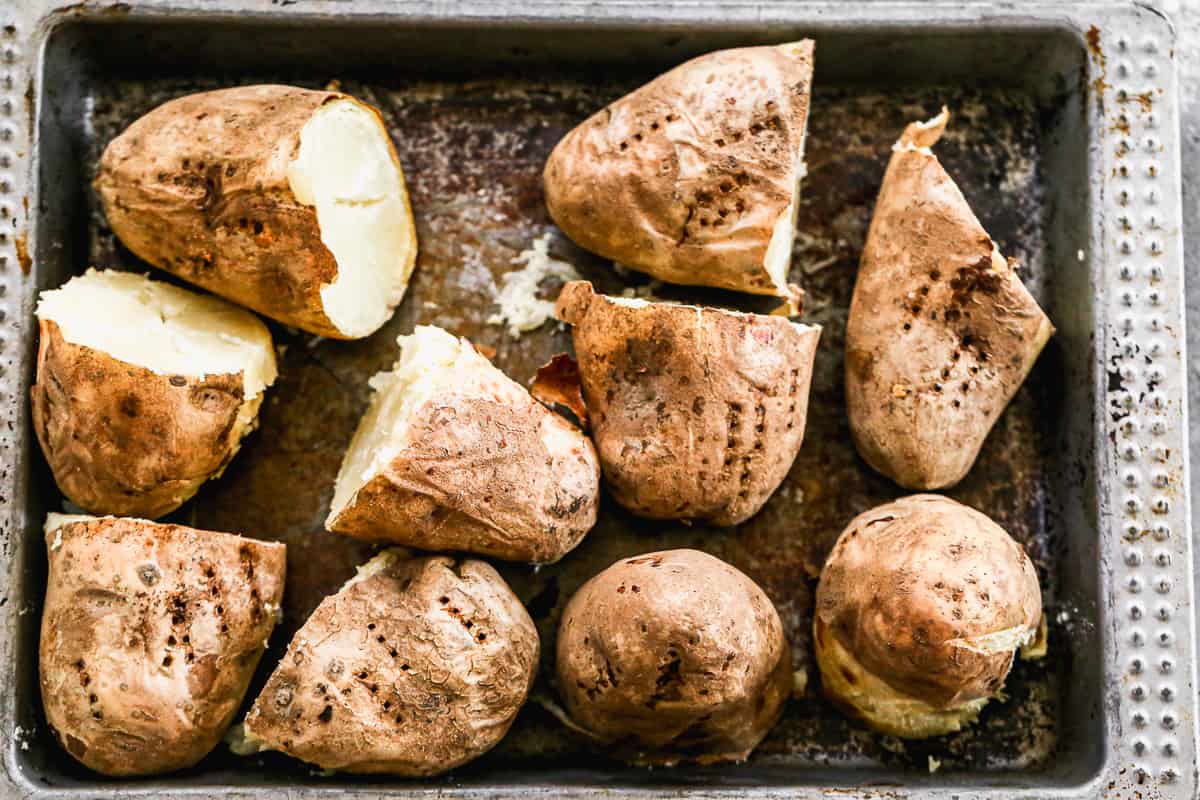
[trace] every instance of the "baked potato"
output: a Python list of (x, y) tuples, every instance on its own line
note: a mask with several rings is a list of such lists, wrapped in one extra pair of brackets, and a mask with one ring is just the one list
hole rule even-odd
[(711, 286), (764, 295), (788, 296), (787, 281), (798, 209), (813, 63), (813, 42), (805, 40), (786, 44), (718, 51), (690, 60), (604, 108), (567, 134), (553, 150), (544, 169), (544, 191), (549, 214), (564, 233), (584, 248), (670, 283)]
[(649, 553), (619, 561), (585, 583), (567, 603), (559, 625), (556, 652), (557, 681), (569, 720), (598, 739), (611, 744), (617, 757), (640, 764), (671, 765), (684, 761), (707, 763), (744, 760), (778, 720), (792, 688), (791, 656), (779, 617), (769, 599), (751, 579), (733, 567), (705, 553), (686, 549)]
[(457, 560), (443, 556), (408, 558), (400, 551), (386, 551), (368, 563), (338, 593), (324, 600), (300, 629), (244, 721), (245, 742), (259, 749), (275, 749), (327, 770), (423, 777), (450, 770), (483, 754), (502, 739), (525, 700), (535, 677), (540, 645), (535, 625), (515, 595), (491, 565), (475, 560)]
[(910, 124), (896, 145), (881, 186), (861, 260), (847, 323), (845, 373), (849, 423), (859, 453), (871, 467), (909, 489), (945, 488), (958, 482), (969, 472), (987, 435), (1028, 374), (1054, 328), (973, 213), (959, 190), (930, 150), (945, 130), (950, 116), (945, 110), (930, 122)]
[(815, 598), (814, 641), (824, 694), (847, 713), (883, 733), (906, 738), (923, 738), (953, 732), (974, 721), (988, 701), (1000, 693), (1017, 650), (1037, 636), (1041, 614), (1041, 596), (1036, 570), (1022, 547), (983, 513), (938, 495), (913, 495), (879, 506), (856, 517), (842, 532), (823, 569)]
[(576, 546), (595, 523), (599, 491), (599, 467), (593, 445), (578, 429), (534, 400), (528, 391), (507, 377), (466, 341), (435, 327), (419, 325), (411, 335), (398, 338), (402, 353), (393, 370), (375, 375), (370, 381), (375, 394), (344, 457), (325, 527), (330, 531), (376, 542), (388, 542), (429, 550), (466, 551), (514, 561), (552, 563)]
[(284, 586), (285, 546), (221, 533), (127, 518), (50, 514), (44, 525), (49, 567), (39, 649), (40, 687), (47, 721), (66, 752), (90, 769), (109, 776), (151, 775), (191, 767), (213, 749), (236, 713), (277, 619)]
[(205, 481), (220, 474), (239, 449), (242, 438), (255, 427), (264, 392), (276, 377), (275, 355), (269, 330), (253, 315), (224, 301), (131, 273), (89, 270), (58, 289), (41, 293), (37, 309), (40, 335), (35, 383), (31, 390), (33, 424), (39, 443), (61, 491), (71, 502), (92, 513), (157, 518), (175, 509), (192, 496)]
[(794, 323), (785, 318), (595, 294), (588, 282), (573, 282), (562, 288), (557, 307), (558, 318), (572, 324), (581, 381), (603, 474), (617, 502), (639, 516), (703, 521), (724, 526), (739, 524), (756, 513), (785, 478), (801, 447), (805, 426), (810, 380), (821, 327)]
[(328, 337), (350, 340), (371, 334), (387, 321), (404, 294), (417, 254), (417, 240), (403, 172), (378, 110), (342, 93), (275, 85), (256, 85), (192, 94), (164, 103), (133, 123), (105, 148), (94, 184), (113, 232), (138, 258), (283, 323)]

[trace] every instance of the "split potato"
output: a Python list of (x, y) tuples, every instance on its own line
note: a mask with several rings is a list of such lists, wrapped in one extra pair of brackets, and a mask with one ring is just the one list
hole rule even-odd
[(650, 553), (619, 561), (585, 583), (569, 601), (559, 624), (556, 654), (557, 680), (570, 721), (600, 740), (612, 743), (618, 756), (635, 763), (669, 765), (684, 761), (707, 763), (745, 760), (780, 717), (792, 687), (791, 655), (778, 614), (768, 598), (752, 580), (733, 567), (705, 553), (686, 549)]
[(811, 376), (821, 327), (793, 323), (784, 317), (738, 313), (719, 309), (596, 295), (588, 282), (572, 282), (564, 287), (558, 301), (557, 316), (574, 326), (573, 337), (583, 390), (604, 475), (616, 501), (640, 517), (697, 520), (725, 526), (738, 524), (756, 514), (785, 478), (802, 445)]
[(1017, 650), (1037, 636), (1041, 614), (1041, 595), (1035, 568), (1022, 547), (985, 514), (939, 495), (912, 495), (875, 508), (856, 517), (841, 534), (822, 571), (816, 595), (814, 639), (824, 692), (835, 704), (881, 733), (908, 738), (923, 738), (953, 732), (974, 721), (988, 701), (1000, 693)]
[(533, 399), (528, 391), (507, 377), (465, 340), (432, 326), (418, 326), (412, 335), (400, 337), (401, 354), (392, 371), (379, 373), (371, 379), (374, 396), (341, 463), (326, 529), (369, 541), (394, 543), (429, 550), (466, 551), (514, 561), (551, 563), (575, 547), (595, 523), (599, 499), (599, 466), (593, 445), (577, 428)]
[(930, 150), (945, 130), (949, 117), (945, 110), (930, 122), (910, 124), (896, 145), (884, 178), (861, 259), (847, 324), (845, 374), (849, 422), (859, 453), (870, 466), (908, 489), (946, 488), (958, 482), (969, 472), (987, 435), (1028, 374), (1054, 328), (973, 213), (960, 191)]
[(417, 239), (403, 172), (379, 111), (345, 94), (275, 85), (256, 85), (192, 94), (167, 102), (134, 122), (104, 150), (95, 183), (111, 228), (124, 245), (146, 262), (281, 322), (324, 336), (348, 340), (367, 336), (385, 323), (404, 294), (417, 254)]
[(192, 496), (204, 482), (220, 474), (239, 449), (243, 437), (255, 427), (264, 392), (276, 377), (276, 362), (270, 332), (254, 315), (223, 301), (130, 273), (90, 270), (57, 289), (41, 293), (37, 309), (40, 334), (35, 383), (31, 390), (33, 424), (39, 443), (61, 491), (73, 503), (92, 513), (157, 518), (175, 509)]
[(50, 569), (41, 625), (39, 657), (41, 694), (48, 723), (66, 752), (90, 769), (109, 776), (140, 776), (169, 772), (194, 765), (216, 746), (238, 709), (278, 617), (284, 585), (285, 545), (137, 519), (50, 514), (44, 527)]
[(326, 598), (300, 629), (244, 721), (245, 743), (255, 749), (275, 749), (326, 770), (416, 776), (440, 774), (484, 754), (504, 737), (532, 687), (539, 656), (538, 632), (524, 607), (495, 570), (483, 561), (435, 557), (408, 558), (398, 551), (386, 551), (368, 563), (336, 595)]
[(723, 50), (692, 59), (606, 107), (568, 133), (553, 150), (544, 170), (544, 190), (549, 214), (564, 233), (584, 248), (670, 283), (711, 286), (764, 295), (788, 296), (787, 281), (798, 209), (813, 63), (813, 41), (805, 40), (781, 45)]

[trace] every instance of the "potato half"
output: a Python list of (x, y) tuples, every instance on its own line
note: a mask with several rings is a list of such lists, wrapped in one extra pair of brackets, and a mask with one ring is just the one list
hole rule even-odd
[(953, 732), (974, 721), (987, 702), (1001, 691), (1016, 650), (1036, 637), (1041, 616), (1041, 595), (1035, 568), (1020, 544), (983, 513), (938, 495), (911, 495), (856, 516), (841, 534), (824, 567), (817, 590), (814, 623), (815, 648), (825, 694), (848, 713), (883, 733), (908, 738), (921, 738)]
[(37, 309), (40, 333), (36, 379), (31, 391), (34, 429), (60, 490), (74, 503), (89, 512), (156, 518), (175, 509), (192, 496), (205, 481), (220, 474), (238, 450), (243, 437), (254, 428), (264, 391), (276, 378), (275, 356), (269, 331), (254, 315), (223, 301), (130, 273), (90, 270), (55, 290), (41, 293)]
[(535, 677), (539, 654), (538, 632), (524, 607), (495, 570), (485, 562), (444, 557), (407, 558), (398, 551), (386, 551), (368, 563), (336, 595), (326, 598), (300, 629), (245, 720), (246, 742), (259, 749), (276, 749), (327, 770), (419, 776), (439, 774), (480, 756), (502, 739), (525, 700)]
[(547, 207), (557, 226), (582, 247), (668, 282), (719, 287), (758, 294), (785, 296), (798, 207), (813, 65), (813, 42), (805, 40), (782, 45), (717, 51), (686, 62), (603, 109), (571, 131), (556, 145), (543, 172)]
[(1054, 328), (979, 222), (956, 185), (929, 149), (942, 134), (950, 117), (946, 111), (928, 122), (910, 124), (896, 145), (883, 180), (859, 268), (848, 320), (846, 339), (846, 392), (850, 427), (859, 452), (869, 465), (908, 489), (936, 489), (956, 484), (969, 472), (989, 432), (1026, 377)]
[(106, 775), (130, 776), (162, 773), (193, 766), (216, 746), (239, 706), (278, 617), (284, 585), (286, 546), (227, 534), (128, 518), (49, 515), (45, 525), (49, 570), (40, 641), (40, 685), (46, 717), (63, 748), (86, 767)]
[(784, 479), (800, 449), (804, 433), (811, 373), (821, 327), (792, 323), (785, 318), (597, 295), (588, 282), (572, 282), (563, 288), (556, 307), (559, 318), (571, 324), (582, 385), (605, 478), (617, 502), (642, 517), (698, 520), (732, 526), (754, 516)]
[(578, 429), (534, 400), (528, 391), (507, 377), (465, 341), (433, 326), (418, 326), (412, 335), (398, 338), (402, 353), (393, 370), (371, 378), (375, 394), (343, 460), (326, 529), (370, 541), (389, 542), (425, 549), (467, 551), (515, 561), (552, 563), (576, 546), (595, 523), (599, 491), (599, 467), (593, 444)]
[(779, 719), (792, 687), (791, 656), (777, 612), (765, 594), (750, 578), (731, 566), (705, 553), (687, 549), (650, 553), (618, 561), (582, 586), (566, 605), (559, 627), (556, 653), (557, 679), (570, 720), (600, 739), (612, 743), (618, 756), (637, 763), (670, 765), (683, 761), (706, 763), (744, 760)]
[(145, 261), (276, 320), (324, 336), (345, 339), (365, 337), (386, 322), (404, 294), (417, 254), (417, 239), (402, 169), (382, 118), (374, 108), (344, 94), (275, 85), (257, 85), (193, 94), (164, 103), (133, 123), (105, 149), (95, 183), (111, 228), (124, 245)]

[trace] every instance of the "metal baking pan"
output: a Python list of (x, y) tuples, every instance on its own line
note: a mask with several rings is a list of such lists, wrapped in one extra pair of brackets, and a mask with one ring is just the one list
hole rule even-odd
[[(207, 796), (369, 797), (384, 791), (423, 796), (715, 796), (1194, 797), (1197, 789), (1195, 651), (1187, 465), (1178, 118), (1173, 27), (1158, 12), (1133, 3), (945, 4), (667, 2), (604, 4), (554, 0), (440, 2), (423, 7), (380, 0), (179, 0), (61, 5), (53, 0), (9, 0), (0, 9), (0, 539), (6, 568), (0, 576), (0, 731), (4, 738), (4, 797)], [(759, 516), (732, 530), (636, 521), (605, 500), (600, 523), (578, 550), (554, 568), (502, 567), (537, 620), (548, 655), (560, 606), (583, 580), (620, 556), (666, 546), (698, 546), (731, 561), (761, 583), (778, 606), (809, 688), (746, 765), (649, 771), (617, 766), (563, 728), (537, 700), (528, 704), (507, 739), (491, 754), (444, 779), (382, 782), (316, 774), (278, 755), (239, 760), (222, 747), (186, 774), (144, 781), (99, 780), (57, 749), (41, 713), (36, 672), (37, 632), (45, 574), (41, 520), (62, 503), (33, 440), (26, 398), (33, 375), (35, 295), (91, 265), (146, 269), (113, 240), (88, 184), (103, 146), (131, 120), (165, 99), (202, 88), (272, 80), (319, 86), (332, 80), (383, 109), (407, 173), (422, 244), (416, 277), (394, 321), (367, 341), (334, 343), (275, 327), (282, 374), (263, 408), (261, 425), (227, 472), (172, 518), (288, 543), (287, 611), (260, 672), (264, 674), (310, 609), (369, 555), (365, 545), (324, 533), (321, 526), (340, 457), (367, 399), (366, 378), (395, 358), (394, 337), (418, 323), (435, 323), (497, 349), (496, 363), (521, 382), (570, 339), (554, 322), (516, 338), (490, 322), (498, 280), (534, 240), (551, 232), (550, 250), (609, 292), (640, 283), (554, 234), (541, 198), (540, 169), (553, 142), (591, 111), (669, 66), (709, 49), (805, 37), (817, 40), (815, 90), (793, 278), (808, 290), (807, 320), (824, 324), (805, 445), (786, 482)], [(929, 116), (944, 102), (957, 116), (937, 152), (1005, 253), (1014, 257), (1059, 330), (1025, 386), (992, 432), (975, 469), (951, 495), (988, 512), (1026, 545), (1040, 572), (1050, 623), (1049, 658), (1016, 664), (1007, 693), (966, 733), (903, 744), (850, 724), (821, 698), (810, 655), (812, 575), (843, 525), (859, 511), (902, 493), (856, 459), (845, 421), (841, 359), (846, 311), (865, 230), (891, 144), (907, 121)], [(745, 297), (679, 289), (672, 296), (751, 307)], [(544, 662), (537, 699), (553, 697)]]

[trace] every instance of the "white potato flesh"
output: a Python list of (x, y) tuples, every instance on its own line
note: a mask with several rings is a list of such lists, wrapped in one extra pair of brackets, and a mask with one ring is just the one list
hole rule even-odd
[(806, 174), (806, 166), (804, 160), (805, 143), (807, 135), (807, 118), (805, 119), (805, 129), (802, 133), (796, 153), (795, 172), (796, 178), (791, 201), (777, 220), (764, 259), (764, 267), (781, 295), (787, 293), (788, 274), (791, 262), (795, 231), (800, 203), (801, 184)]
[(299, 151), (288, 172), (289, 185), (298, 202), (315, 207), (321, 239), (336, 261), (337, 273), (333, 281), (321, 287), (323, 311), (340, 333), (352, 339), (368, 335), (384, 324), (404, 296), (412, 270), (417, 242), (403, 174), (387, 131), (374, 111), (350, 98), (330, 101), (319, 108), (301, 130)]
[(38, 318), (55, 322), (66, 342), (100, 351), (117, 360), (146, 369), (160, 375), (202, 378), (210, 375), (241, 374), (243, 383), (243, 409), (252, 418), (263, 390), (274, 382), (277, 372), (274, 349), (268, 328), (253, 314), (216, 297), (193, 292), (134, 273), (89, 269), (84, 275), (72, 278), (60, 288), (41, 293), (36, 313)]

